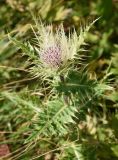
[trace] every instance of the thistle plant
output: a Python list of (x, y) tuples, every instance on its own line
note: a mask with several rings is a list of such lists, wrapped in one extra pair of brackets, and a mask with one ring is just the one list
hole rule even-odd
[[(68, 1), (56, 0), (1, 0), (0, 5), (0, 89), (0, 159), (13, 160), (100, 160), (117, 160), (118, 158), (118, 71), (118, 46), (116, 45), (118, 29), (117, 30), (118, 8), (116, 0), (87, 1), (88, 3), (79, 2), (72, 0)], [(86, 23), (84, 18), (85, 14), (88, 18), (89, 14), (96, 17), (101, 16), (99, 22), (93, 25), (96, 21)], [(10, 153), (1, 158), (1, 154), (5, 152), (4, 144), (8, 144)], [(34, 14), (39, 15), (43, 20), (39, 21), (33, 16), (35, 22), (33, 24), (30, 11)], [(6, 31), (10, 31), (8, 39)], [(67, 26), (59, 23), (63, 21)], [(46, 23), (52, 21), (52, 25)], [(75, 29), (70, 26), (76, 26)]]
[[(72, 147), (76, 152), (77, 148), (74, 147), (79, 145), (79, 139), (81, 139), (81, 135), (79, 135), (80, 130), (79, 126), (81, 121), (86, 121), (86, 114), (91, 110), (96, 107), (98, 99), (103, 95), (104, 91), (113, 89), (107, 85), (102, 82), (102, 84), (95, 79), (90, 78), (90, 76), (86, 67), (82, 68), (78, 68), (77, 64), (81, 63), (81, 57), (79, 53), (82, 49), (81, 47), (86, 44), (85, 41), (86, 34), (94, 22), (90, 24), (90, 25), (80, 29), (79, 35), (75, 30), (75, 29), (66, 36), (63, 25), (60, 26), (54, 30), (52, 25), (44, 26), (46, 25), (36, 23), (36, 27), (31, 27), (35, 36), (30, 41), (23, 43), (15, 38), (9, 37), (18, 47), (22, 49), (24, 55), (28, 55), (29, 70), (34, 77), (35, 75), (38, 79), (38, 83), (35, 87), (34, 91), (35, 93), (29, 95), (22, 99), (22, 94), (24, 94), (25, 90), (21, 92), (21, 98), (15, 97), (13, 92), (13, 103), (22, 106), (24, 111), (24, 105), (26, 108), (26, 112), (29, 106), (33, 114), (27, 115), (31, 121), (29, 122), (25, 129), (27, 133), (28, 130), (28, 135), (25, 141), (32, 148), (31, 144), (39, 144), (41, 138), (47, 138), (51, 141), (53, 136), (53, 140), (56, 144), (60, 145), (60, 141), (62, 140), (66, 147), (67, 137), (71, 142), (72, 146), (67, 146), (67, 148)], [(3, 96), (11, 100), (9, 93), (3, 93)], [(73, 135), (76, 140), (72, 143)], [(37, 99), (36, 95), (40, 95)], [(31, 98), (33, 94), (34, 98)], [(35, 104), (33, 103), (35, 98)], [(59, 150), (61, 148), (59, 145)], [(26, 114), (24, 117), (26, 118)]]

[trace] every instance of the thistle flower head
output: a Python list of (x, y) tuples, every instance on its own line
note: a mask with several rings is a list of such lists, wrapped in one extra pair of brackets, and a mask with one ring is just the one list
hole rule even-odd
[(36, 39), (36, 43), (35, 47), (39, 55), (39, 59), (41, 63), (37, 65), (37, 73), (39, 73), (39, 68), (45, 72), (40, 71), (42, 72), (41, 73), (47, 74), (47, 75), (51, 73), (56, 73), (52, 71), (55, 71), (55, 69), (57, 74), (57, 71), (67, 71), (72, 63), (75, 62), (72, 60), (77, 59), (81, 59), (80, 54), (79, 56), (80, 47), (86, 43), (84, 42), (86, 34), (90, 28), (93, 23), (95, 23), (96, 20), (91, 23), (91, 24), (84, 27), (84, 29), (80, 28), (79, 36), (75, 30), (74, 29), (72, 33), (69, 32), (68, 36), (66, 36), (63, 25), (60, 25), (54, 32), (53, 30), (53, 26), (51, 25), (46, 26), (41, 23), (40, 25), (36, 23), (38, 30), (39, 31), (35, 32), (34, 29), (33, 30)]
[(39, 46), (37, 50), (40, 57), (40, 59), (44, 67), (57, 69), (67, 63), (67, 61), (74, 58), (77, 53), (78, 43), (78, 38), (76, 33), (75, 30), (71, 37), (69, 33), (69, 37), (66, 36), (64, 30), (63, 26), (61, 24), (59, 27), (54, 33), (52, 25), (48, 26), (48, 27), (41, 25), (39, 31), (38, 35), (36, 35), (36, 37), (38, 41), (38, 46)]
[(60, 66), (62, 61), (61, 55), (62, 53), (61, 47), (59, 45), (55, 44), (53, 44), (53, 45), (48, 47), (44, 49), (40, 55), (41, 61), (50, 67), (55, 67), (56, 68)]
[[(80, 28), (80, 31), (78, 36), (77, 33), (74, 29), (72, 33), (69, 32), (68, 36), (66, 36), (63, 26), (64, 25), (60, 25), (55, 31), (54, 33), (53, 29), (53, 25), (45, 26), (41, 23), (39, 24), (37, 20), (35, 20), (37, 31), (37, 33), (31, 25), (31, 27), (35, 36), (34, 42), (33, 46), (29, 41), (23, 44), (23, 43), (19, 41), (15, 38), (12, 38), (9, 34), (9, 37), (17, 46), (23, 50), (23, 53), (29, 56), (28, 61), (32, 60), (30, 70), (33, 75), (40, 76), (44, 78), (50, 78), (50, 76), (55, 77), (57, 77), (61, 75), (67, 75), (70, 69), (76, 69), (75, 67), (78, 65), (72, 65), (75, 63), (81, 63), (81, 61), (78, 62), (81, 58), (80, 54), (79, 56), (79, 51), (83, 50), (80, 47), (85, 44), (84, 42), (86, 34), (89, 30), (90, 28), (99, 18), (94, 21), (88, 25), (83, 28)], [(39, 56), (38, 58), (36, 54), (36, 50)], [(73, 60), (76, 59), (76, 61)]]

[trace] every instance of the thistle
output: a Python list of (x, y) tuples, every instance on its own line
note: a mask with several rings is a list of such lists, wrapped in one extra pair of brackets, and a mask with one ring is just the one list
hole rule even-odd
[[(72, 33), (70, 31), (67, 37), (62, 24), (54, 31), (52, 25), (50, 25), (46, 26), (42, 24), (38, 24), (36, 20), (36, 26), (37, 30), (36, 32), (32, 26), (31, 27), (35, 35), (33, 47), (28, 41), (27, 45), (24, 44), (18, 41), (14, 38), (9, 38), (13, 41), (22, 49), (24, 53), (28, 55), (33, 61), (34, 66), (30, 68), (33, 75), (47, 77), (51, 75), (55, 76), (56, 74), (60, 75), (60, 71), (62, 75), (63, 74), (67, 73), (70, 68), (72, 69), (73, 64), (75, 59), (80, 60), (81, 58), (80, 54), (79, 53), (82, 49), (81, 50), (81, 45), (85, 45), (85, 42), (84, 42), (86, 35), (90, 28), (98, 19), (94, 20), (91, 24), (84, 27), (85, 28), (80, 28), (80, 30), (79, 35), (74, 29)], [(38, 53), (39, 57), (38, 58), (36, 54), (35, 56), (35, 52), (36, 51)], [(80, 63), (79, 61), (76, 63)], [(34, 49), (35, 47), (35, 51), (34, 51)]]
[(44, 72), (47, 74), (53, 73), (62, 70), (60, 71), (64, 70), (66, 71), (66, 73), (70, 66), (70, 64), (73, 64), (75, 58), (76, 59), (81, 59), (79, 52), (81, 49), (81, 45), (83, 45), (85, 44), (84, 39), (85, 41), (86, 34), (89, 30), (91, 26), (95, 23), (97, 19), (96, 20), (91, 23), (91, 24), (84, 27), (85, 28), (80, 28), (80, 31), (78, 35), (76, 31), (75, 32), (75, 28), (72, 33), (70, 31), (68, 37), (66, 36), (63, 25), (61, 24), (55, 31), (54, 33), (53, 29), (53, 25), (45, 26), (42, 24), (40, 25), (36, 23), (38, 30), (37, 34), (32, 27), (36, 40), (36, 49), (39, 55), (41, 64), (40, 67), (42, 70), (46, 70)]
[(78, 51), (79, 51), (81, 44), (84, 44), (84, 40), (85, 32), (84, 33), (82, 29), (80, 32), (80, 35), (78, 36), (76, 31), (74, 30), (72, 34), (70, 32), (68, 37), (67, 37), (64, 31), (64, 29), (63, 25), (60, 25), (58, 29), (57, 28), (55, 32), (53, 32), (53, 26), (51, 25), (47, 27), (43, 25), (40, 25), (39, 29), (38, 27), (38, 33), (34, 32), (35, 33), (36, 41), (38, 42), (35, 42), (37, 46), (36, 49), (39, 55), (41, 63), (43, 68), (47, 68), (53, 70), (57, 70), (64, 67), (68, 64), (68, 62), (78, 57), (79, 57)]

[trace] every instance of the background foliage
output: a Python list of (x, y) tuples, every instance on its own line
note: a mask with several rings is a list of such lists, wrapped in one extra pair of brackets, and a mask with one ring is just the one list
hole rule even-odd
[[(69, 1), (59, 0), (1, 0), (0, 3), (0, 114), (0, 133), (4, 133), (5, 139), (0, 142), (2, 144), (4, 143), (9, 145), (10, 154), (4, 157), (4, 159), (33, 160), (33, 159), (50, 160), (73, 160), (77, 159), (88, 160), (118, 160), (118, 114), (117, 110), (118, 106), (118, 43), (117, 34), (118, 36), (118, 29), (117, 25), (118, 19), (118, 0), (98, 0), (94, 1), (78, 0), (67, 0)], [(22, 42), (31, 41), (32, 34), (30, 24), (34, 25), (34, 23), (31, 12), (38, 17), (39, 16), (42, 21), (48, 23), (52, 22), (54, 28), (63, 22), (65, 31), (68, 35), (69, 28), (75, 27), (79, 31), (80, 26), (84, 26), (96, 18), (101, 17), (92, 27), (86, 38), (87, 45), (82, 47), (88, 52), (81, 52), (80, 54), (86, 57), (78, 67), (78, 70), (71, 70), (64, 82), (60, 81), (44, 81), (39, 77), (31, 76), (29, 68), (32, 63), (32, 58), (31, 56), (27, 62), (28, 55), (23, 55), (21, 49), (10, 41), (7, 34), (10, 33), (22, 41)], [(83, 66), (88, 66), (83, 68)]]

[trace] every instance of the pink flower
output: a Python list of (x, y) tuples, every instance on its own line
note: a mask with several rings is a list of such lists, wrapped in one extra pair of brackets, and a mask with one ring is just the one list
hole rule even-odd
[(56, 67), (56, 68), (60, 66), (62, 61), (61, 54), (62, 56), (62, 51), (60, 46), (58, 45), (53, 45), (49, 47), (48, 47), (41, 53), (40, 57), (42, 62), (45, 63), (45, 64), (50, 66), (51, 67)]

